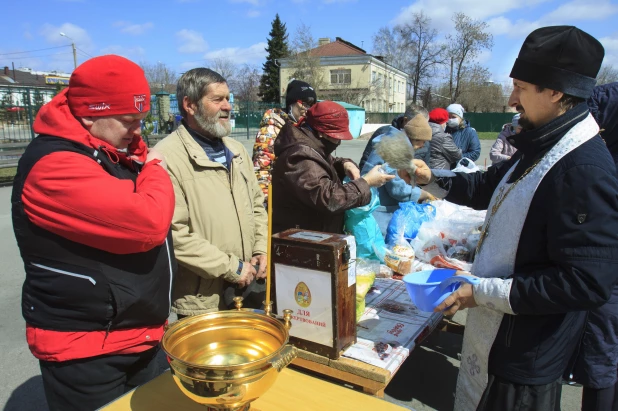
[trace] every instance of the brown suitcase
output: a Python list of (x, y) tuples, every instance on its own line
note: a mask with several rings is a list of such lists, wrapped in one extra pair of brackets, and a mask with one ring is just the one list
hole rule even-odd
[(355, 244), (351, 236), (296, 229), (291, 229), (272, 236), (272, 297), (275, 312), (288, 308), (293, 310), (292, 325), (290, 332), (290, 341), (298, 348), (333, 359), (339, 358), (341, 352), (356, 341), (356, 283), (354, 266)]

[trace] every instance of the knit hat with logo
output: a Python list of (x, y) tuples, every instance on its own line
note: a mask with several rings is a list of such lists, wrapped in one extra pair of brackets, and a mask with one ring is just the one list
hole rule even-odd
[(150, 89), (143, 70), (136, 64), (126, 58), (115, 55), (105, 55), (88, 60), (75, 69), (70, 78), (67, 96), (68, 104), (73, 115), (79, 117), (136, 114), (147, 112), (150, 108)]

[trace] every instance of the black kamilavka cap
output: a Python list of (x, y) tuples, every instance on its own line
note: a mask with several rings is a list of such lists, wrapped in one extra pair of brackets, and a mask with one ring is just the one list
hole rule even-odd
[(510, 74), (512, 78), (581, 98), (588, 98), (596, 84), (596, 77), (601, 67), (604, 55), (604, 49), (599, 41), (587, 33), (573, 26), (551, 26), (538, 29), (529, 34), (524, 42)]

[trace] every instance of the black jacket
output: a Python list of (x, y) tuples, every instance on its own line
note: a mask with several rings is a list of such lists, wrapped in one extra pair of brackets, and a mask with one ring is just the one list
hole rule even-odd
[[(585, 311), (601, 306), (608, 300), (618, 276), (618, 182), (614, 163), (602, 139), (597, 135), (565, 156), (549, 170), (534, 194), (521, 234), (517, 251), (510, 298), (511, 307), (517, 315), (505, 315), (490, 353), (489, 373), (519, 384), (545, 384), (558, 380), (569, 365), (569, 361), (579, 343), (585, 319)], [(455, 177), (440, 179), (439, 183), (449, 190), (446, 200), (481, 210), (488, 207), (492, 194), (502, 178), (517, 160), (522, 159), (508, 180), (512, 183), (559, 141), (570, 128), (588, 115), (588, 107), (583, 103), (542, 127), (511, 137), (510, 141), (518, 150), (517, 154), (510, 160), (489, 168), (487, 172), (457, 173)]]
[(56, 151), (66, 151), (81, 154), (98, 162), (105, 171), (116, 178), (136, 181), (137, 173), (117, 163), (113, 163), (105, 154), (68, 139), (48, 136), (39, 136), (30, 143), (20, 160), (12, 194), (12, 213), (15, 235), (24, 263), (26, 276), (22, 292), (22, 314), (27, 323), (38, 328), (59, 331), (91, 331), (133, 328), (164, 324), (169, 315), (171, 290), (176, 267), (170, 230), (165, 243), (146, 252), (129, 254), (115, 254), (74, 242), (36, 226), (27, 218), (22, 200), (22, 191), (30, 170), (43, 157)]
[[(586, 325), (581, 345), (574, 361), (574, 368), (564, 377), (569, 378), (571, 373), (574, 381), (595, 389), (608, 388), (617, 382), (618, 355), (618, 286), (615, 286), (608, 302), (603, 306), (588, 312)], [(605, 141), (616, 165), (618, 168), (618, 83), (612, 83), (596, 87), (588, 101), (588, 105), (593, 116), (601, 128), (601, 136)]]

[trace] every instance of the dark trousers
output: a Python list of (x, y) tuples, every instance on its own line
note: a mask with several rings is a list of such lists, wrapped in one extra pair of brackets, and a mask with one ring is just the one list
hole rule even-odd
[(489, 375), (488, 385), (476, 410), (479, 411), (560, 411), (560, 403), (562, 386), (560, 380), (549, 384), (541, 385), (523, 385), (513, 383), (493, 375)]
[(134, 388), (147, 382), (157, 376), (159, 369), (156, 359), (159, 347), (135, 354), (103, 356), (84, 359), (61, 362), (40, 361), (40, 365), (46, 398), (50, 410), (74, 411), (89, 410), (96, 410)]
[(610, 387), (602, 389), (596, 389), (585, 387), (583, 388), (582, 403), (582, 411), (618, 411), (618, 382), (616, 384)]

